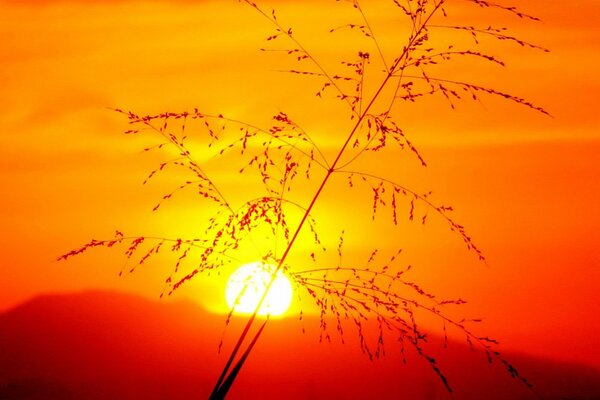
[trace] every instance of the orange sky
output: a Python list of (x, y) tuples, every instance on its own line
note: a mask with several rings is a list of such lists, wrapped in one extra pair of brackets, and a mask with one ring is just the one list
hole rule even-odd
[[(312, 100), (318, 85), (273, 71), (289, 67), (281, 56), (258, 52), (270, 32), (269, 24), (249, 8), (235, 2), (158, 2), (96, 1), (85, 6), (73, 1), (0, 1), (0, 177), (0, 203), (2, 275), (0, 282), (0, 311), (38, 294), (97, 288), (131, 291), (154, 297), (160, 293), (165, 272), (156, 264), (124, 278), (116, 277), (124, 262), (117, 252), (97, 251), (65, 263), (54, 263), (55, 257), (93, 237), (108, 237), (118, 228), (132, 234), (191, 232), (203, 214), (185, 197), (158, 214), (149, 212), (168, 186), (167, 179), (143, 188), (140, 183), (158, 159), (140, 154), (145, 140), (122, 136), (125, 121), (106, 107), (120, 107), (142, 113), (199, 109), (260, 122), (283, 109), (315, 133), (331, 128), (330, 116)], [(493, 45), (494, 52), (505, 55), (507, 69), (470, 63), (446, 71), (462, 78), (490, 84), (538, 103), (554, 114), (552, 119), (498, 100), (461, 104), (452, 112), (440, 101), (398, 110), (406, 129), (429, 163), (428, 169), (417, 168), (412, 159), (400, 162), (396, 176), (422, 190), (433, 189), (437, 198), (456, 207), (457, 215), (487, 255), (488, 267), (480, 263), (440, 223), (403, 230), (400, 244), (387, 231), (374, 237), (381, 248), (405, 247), (407, 262), (418, 266), (415, 278), (433, 292), (470, 299), (466, 312), (487, 317), (483, 330), (512, 348), (600, 365), (600, 349), (595, 338), (599, 330), (597, 285), (599, 281), (600, 175), (599, 87), (600, 8), (595, 0), (582, 0), (576, 4), (538, 0), (521, 2), (528, 12), (542, 18), (543, 23), (513, 23), (518, 34), (551, 50), (548, 54), (505, 45)], [(336, 3), (313, 12), (311, 2), (276, 2), (281, 18), (298, 27), (295, 32), (327, 65), (350, 48), (309, 38), (347, 17)], [(196, 281), (179, 296), (191, 296), (209, 308), (220, 302), (221, 291)], [(222, 166), (211, 165), (233, 198), (247, 189), (237, 175), (225, 175)], [(395, 47), (387, 35), (394, 22), (376, 8), (371, 13), (375, 26), (381, 26), (382, 46)], [(348, 251), (357, 257), (367, 250), (358, 221), (349, 236)], [(319, 202), (322, 212), (334, 215), (336, 194), (332, 190)], [(397, 160), (391, 154), (376, 160), (367, 160), (364, 165), (376, 171)], [(346, 197), (341, 207), (352, 212), (358, 200)], [(332, 141), (320, 139), (328, 154), (336, 151)]]

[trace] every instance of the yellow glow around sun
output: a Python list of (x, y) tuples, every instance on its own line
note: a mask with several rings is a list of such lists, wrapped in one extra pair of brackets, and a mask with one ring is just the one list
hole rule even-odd
[[(275, 267), (271, 265), (260, 262), (253, 262), (242, 266), (232, 273), (227, 283), (225, 296), (228, 306), (234, 310), (234, 313), (241, 314), (252, 314), (261, 298), (270, 280)], [(258, 315), (264, 316), (268, 315), (273, 316), (279, 316), (285, 313), (290, 306), (292, 298), (292, 287), (288, 278), (280, 271), (279, 271), (263, 303), (258, 312)]]

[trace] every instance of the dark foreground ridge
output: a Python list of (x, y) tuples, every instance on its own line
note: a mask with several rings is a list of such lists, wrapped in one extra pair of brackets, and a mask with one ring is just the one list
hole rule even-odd
[[(102, 292), (81, 293), (38, 297), (0, 315), (0, 400), (131, 399), (206, 399), (225, 358), (216, 353), (225, 327), (224, 317), (211, 314), (190, 303), (155, 302), (131, 295)], [(408, 364), (402, 364), (400, 357), (392, 347), (384, 359), (371, 362), (351, 343), (318, 344), (318, 335), (309, 327), (319, 321), (306, 321), (307, 333), (303, 336), (298, 320), (291, 319), (274, 322), (265, 333), (265, 338), (249, 362), (248, 368), (232, 390), (230, 399), (400, 399), (423, 400), (442, 399), (489, 400), (538, 399), (585, 400), (600, 399), (600, 372), (582, 365), (568, 364), (517, 354), (505, 354), (537, 388), (533, 393), (508, 376), (501, 366), (487, 364), (483, 355), (472, 351), (460, 342), (450, 342), (447, 350), (439, 349), (439, 361), (456, 392), (451, 397), (423, 360), (409, 354)], [(225, 332), (225, 349), (231, 341), (230, 337), (241, 321), (235, 321)]]

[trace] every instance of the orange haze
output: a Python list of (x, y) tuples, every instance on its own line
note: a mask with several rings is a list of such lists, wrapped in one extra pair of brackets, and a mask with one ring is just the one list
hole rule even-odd
[[(329, 118), (313, 99), (319, 84), (275, 71), (290, 67), (284, 56), (259, 51), (271, 31), (267, 21), (237, 1), (157, 2), (102, 0), (82, 3), (68, 0), (0, 1), (0, 204), (2, 277), (0, 281), (0, 311), (43, 293), (76, 291), (93, 288), (132, 292), (155, 298), (160, 294), (166, 271), (155, 263), (119, 278), (125, 260), (119, 251), (99, 250), (64, 263), (54, 262), (57, 256), (93, 238), (110, 237), (117, 228), (131, 234), (190, 234), (206, 215), (188, 198), (175, 199), (160, 212), (150, 212), (157, 199), (173, 186), (166, 178), (144, 187), (140, 183), (159, 159), (140, 150), (151, 141), (122, 135), (127, 121), (107, 108), (118, 107), (142, 114), (199, 109), (261, 123), (280, 110), (288, 112), (313, 132), (329, 130)], [(441, 101), (399, 110), (407, 131), (430, 165), (420, 169), (412, 158), (399, 162), (389, 154), (363, 164), (375, 171), (390, 171), (390, 163), (400, 166), (391, 173), (423, 190), (433, 189), (436, 198), (457, 208), (456, 215), (487, 255), (487, 265), (481, 263), (439, 222), (395, 232), (387, 229), (367, 236), (383, 249), (405, 248), (406, 262), (416, 266), (415, 279), (436, 294), (469, 299), (464, 313), (486, 318), (480, 330), (500, 340), (505, 348), (600, 366), (598, 285), (600, 281), (600, 116), (600, 53), (599, 2), (595, 0), (574, 2), (520, 1), (527, 12), (541, 17), (543, 22), (510, 21), (519, 35), (552, 50), (549, 54), (499, 43), (491, 47), (506, 59), (507, 68), (468, 63), (450, 73), (520, 95), (548, 109), (552, 117), (496, 100), (460, 103), (453, 112)], [(312, 40), (312, 34), (326, 32), (328, 18), (343, 20), (347, 7), (332, 1), (312, 12), (313, 1), (279, 1), (280, 18), (299, 28), (294, 31), (326, 64), (348, 49), (343, 46), (331, 48), (328, 41)], [(191, 298), (210, 310), (219, 310), (223, 302), (223, 288), (200, 280), (183, 288), (175, 297)], [(338, 198), (332, 189), (319, 202), (322, 211), (354, 211), (363, 204), (351, 197)], [(362, 258), (368, 250), (360, 220), (348, 225), (348, 252)], [(213, 165), (233, 199), (245, 191), (243, 180)], [(387, 32), (394, 22), (375, 7), (371, 16)], [(337, 148), (333, 141), (321, 140), (329, 155)], [(395, 46), (384, 34), (381, 45)], [(369, 201), (363, 213), (370, 219)], [(490, 18), (504, 18), (502, 14), (492, 13)]]

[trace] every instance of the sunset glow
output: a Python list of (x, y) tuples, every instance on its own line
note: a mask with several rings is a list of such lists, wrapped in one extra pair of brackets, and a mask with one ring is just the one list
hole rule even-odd
[[(269, 322), (241, 373), (234, 399), (436, 398), (442, 400), (532, 398), (520, 380), (511, 378), (499, 359), (487, 368), (486, 355), (503, 354), (547, 399), (572, 398), (571, 388), (599, 385), (586, 399), (600, 398), (600, 295), (600, 23), (600, 0), (560, 1), (536, 0), (258, 0), (252, 1), (0, 0), (0, 398), (37, 393), (57, 393), (55, 398), (97, 398), (83, 391), (98, 391), (113, 399), (206, 398), (272, 277), (275, 267), (255, 260), (282, 264), (245, 342)], [(451, 370), (448, 382), (466, 382), (450, 397), (434, 372)], [(411, 19), (422, 3), (443, 8)], [(429, 24), (410, 46), (407, 40), (420, 23)]]
[[(228, 280), (225, 293), (228, 306), (237, 314), (252, 314), (256, 308), (266, 289), (272, 278), (272, 274), (275, 267), (259, 262), (245, 264), (234, 271)], [(281, 316), (289, 309), (292, 298), (292, 287), (288, 278), (279, 270), (276, 276), (263, 303), (259, 309), (257, 315), (264, 316)]]

